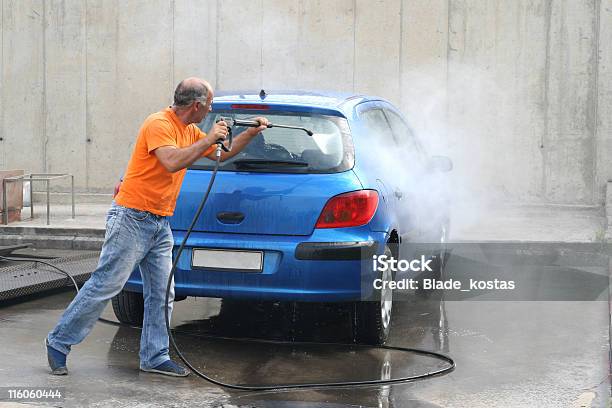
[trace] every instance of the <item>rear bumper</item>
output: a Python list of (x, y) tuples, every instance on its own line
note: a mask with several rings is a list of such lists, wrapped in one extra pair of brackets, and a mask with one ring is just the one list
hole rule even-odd
[(378, 246), (378, 242), (374, 241), (370, 241), (360, 242), (302, 242), (298, 244), (295, 250), (295, 258), (299, 260), (321, 260), (325, 261), (348, 260), (356, 260), (369, 259), (376, 253)]
[[(370, 264), (371, 255), (384, 252), (385, 233), (371, 231), (366, 227), (316, 230), (309, 236), (290, 236), (212, 233), (192, 233), (178, 263), (175, 279), (175, 296), (194, 296), (262, 300), (305, 301), (345, 301), (358, 300), (369, 293), (362, 293), (362, 287), (372, 286), (362, 284), (375, 278), (364, 263)], [(203, 248), (257, 250), (264, 251), (263, 272), (247, 272), (220, 270), (204, 270), (191, 267), (192, 251), (194, 247)], [(142, 281), (137, 268), (126, 284), (126, 290), (142, 291)], [(181, 244), (185, 231), (174, 231), (175, 246)]]

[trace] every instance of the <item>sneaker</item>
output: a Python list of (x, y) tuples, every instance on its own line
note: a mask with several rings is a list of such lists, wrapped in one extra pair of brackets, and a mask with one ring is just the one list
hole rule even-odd
[(51, 369), (51, 374), (56, 375), (67, 375), (68, 371), (66, 365), (66, 355), (48, 345), (48, 338), (44, 338), (44, 343), (47, 353), (48, 363)]
[(146, 372), (157, 373), (170, 376), (181, 377), (185, 377), (189, 375), (189, 371), (183, 367), (177, 364), (171, 360), (168, 360), (153, 368), (146, 369), (141, 367), (140, 370)]

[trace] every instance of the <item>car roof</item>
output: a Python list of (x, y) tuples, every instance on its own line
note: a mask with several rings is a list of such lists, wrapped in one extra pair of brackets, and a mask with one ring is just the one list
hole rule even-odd
[(265, 90), (266, 95), (263, 99), (259, 96), (261, 91), (247, 90), (243, 91), (216, 91), (213, 103), (225, 103), (230, 102), (271, 104), (289, 106), (304, 106), (335, 110), (349, 115), (353, 107), (361, 102), (377, 100), (382, 100), (381, 98), (358, 94), (329, 91), (280, 90)]

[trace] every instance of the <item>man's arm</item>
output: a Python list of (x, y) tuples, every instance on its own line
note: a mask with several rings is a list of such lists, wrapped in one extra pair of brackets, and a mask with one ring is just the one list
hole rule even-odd
[(173, 173), (188, 167), (197, 160), (202, 157), (203, 153), (213, 144), (219, 139), (225, 139), (228, 132), (226, 122), (220, 121), (213, 126), (210, 133), (200, 139), (191, 145), (183, 148), (178, 148), (175, 146), (162, 146), (155, 149), (154, 153), (163, 166), (170, 172)]
[[(222, 151), (220, 161), (224, 161), (234, 156), (239, 153), (249, 144), (252, 139), (262, 131), (266, 129), (269, 122), (266, 118), (258, 117), (253, 120), (260, 122), (261, 126), (254, 128), (249, 128), (243, 132), (236, 136), (234, 136), (232, 147), (232, 150), (229, 152)], [(212, 152), (206, 157), (212, 160), (216, 160), (216, 152)], [(227, 146), (228, 140), (223, 143)]]

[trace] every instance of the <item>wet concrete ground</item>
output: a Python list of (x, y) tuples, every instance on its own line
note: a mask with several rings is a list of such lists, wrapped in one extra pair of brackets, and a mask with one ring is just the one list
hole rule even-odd
[[(456, 360), (457, 369), (448, 375), (410, 383), (380, 387), (327, 389), (274, 392), (241, 392), (218, 388), (195, 377), (171, 378), (138, 372), (139, 330), (98, 323), (89, 337), (69, 355), (69, 377), (49, 376), (42, 341), (74, 294), (69, 290), (0, 306), (0, 343), (3, 347), (0, 386), (65, 386), (67, 398), (63, 406), (128, 406), (323, 407), (522, 407), (608, 406), (610, 396), (608, 263), (597, 248), (570, 247), (560, 251), (560, 245), (551, 244), (529, 250), (508, 246), (457, 247), (448, 261), (447, 274), (458, 278), (472, 276), (506, 279), (515, 275), (517, 287), (510, 297), (491, 291), (484, 293), (432, 293), (426, 298), (406, 291), (395, 305), (390, 345), (427, 349), (446, 353)], [(172, 323), (180, 331), (176, 340), (186, 356), (199, 367), (221, 381), (254, 384), (363, 380), (413, 375), (439, 368), (443, 363), (426, 357), (392, 351), (323, 345), (303, 346), (245, 342), (241, 338), (351, 343), (352, 339), (349, 311), (338, 305), (294, 307), (268, 303), (222, 302), (216, 299), (191, 298), (177, 303)], [(109, 305), (104, 317), (115, 319)], [(213, 339), (203, 335), (223, 336), (227, 339)]]

